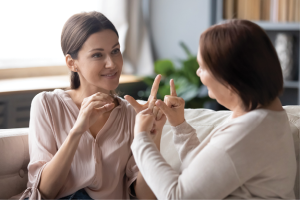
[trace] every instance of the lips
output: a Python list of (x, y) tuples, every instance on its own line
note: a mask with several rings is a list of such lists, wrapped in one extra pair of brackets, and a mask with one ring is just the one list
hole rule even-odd
[(104, 74), (106, 75), (102, 75), (100, 76), (109, 77), (113, 77), (118, 74), (117, 73), (117, 72), (112, 72), (114, 73)]

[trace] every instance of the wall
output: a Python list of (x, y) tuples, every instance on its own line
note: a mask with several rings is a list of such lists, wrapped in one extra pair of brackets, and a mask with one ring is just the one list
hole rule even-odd
[(200, 34), (211, 25), (213, 19), (211, 11), (212, 1), (210, 0), (149, 0), (149, 23), (153, 48), (154, 60), (159, 59), (168, 58), (173, 60), (177, 60), (180, 58), (185, 58), (185, 54), (178, 42), (182, 41), (186, 44), (193, 54), (197, 53)]

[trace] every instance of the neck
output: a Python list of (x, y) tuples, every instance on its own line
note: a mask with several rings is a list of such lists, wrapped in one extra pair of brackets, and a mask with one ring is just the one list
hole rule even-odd
[[(255, 109), (257, 109), (261, 108), (273, 111), (283, 111), (282, 105), (280, 100), (278, 97), (274, 99), (269, 105), (265, 106), (259, 106)], [(243, 106), (240, 102), (239, 104), (237, 104), (230, 109), (233, 113), (232, 114), (232, 118), (236, 118), (243, 115), (247, 113), (249, 111), (245, 111)]]
[(78, 102), (79, 100), (80, 104), (83, 100), (83, 99), (88, 97), (98, 92), (110, 95), (110, 91), (108, 90), (103, 89), (98, 87), (92, 86), (86, 86), (80, 85), (80, 87), (78, 89), (74, 90), (74, 96)]
[(262, 106), (261, 108), (262, 108), (274, 111), (283, 111), (284, 109), (283, 110), (282, 105), (280, 100), (278, 97), (274, 99), (270, 104), (266, 106)]
[[(90, 86), (79, 85), (81, 86), (77, 89), (75, 89), (67, 91), (71, 97), (73, 101), (77, 106), (80, 110), (81, 106), (82, 102), (83, 102), (84, 98), (86, 98), (98, 92), (103, 93), (110, 95), (111, 94), (110, 91), (100, 88), (93, 86), (88, 85)], [(116, 107), (117, 106), (119, 105), (119, 104), (117, 99), (116, 98), (114, 102)]]
[(239, 104), (235, 106), (231, 109), (230, 109), (232, 112), (232, 119), (235, 118), (239, 117), (247, 113), (247, 111), (245, 111), (243, 105), (241, 105)]

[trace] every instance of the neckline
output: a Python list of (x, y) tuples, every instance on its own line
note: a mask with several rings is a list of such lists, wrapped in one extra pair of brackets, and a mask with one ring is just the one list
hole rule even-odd
[[(100, 134), (98, 133), (105, 131), (109, 126), (114, 118), (113, 116), (115, 116), (119, 109), (120, 109), (124, 106), (124, 102), (119, 98), (121, 97), (116, 97), (119, 103), (119, 105), (113, 109), (109, 116), (107, 120), (101, 129), (100, 129), (95, 138), (93, 136), (89, 129), (88, 129), (82, 134), (88, 133), (89, 137), (96, 141)], [(71, 113), (72, 111), (76, 118), (75, 121), (76, 121), (80, 111), (79, 109), (69, 94), (65, 91), (61, 89), (55, 89), (54, 92), (56, 92), (60, 93), (62, 98), (67, 104), (70, 107)]]
[[(78, 112), (77, 115), (78, 115), (80, 110), (75, 103), (69, 94), (65, 91), (61, 89), (55, 89), (54, 92), (56, 92), (56, 91), (60, 93), (64, 100), (70, 103), (71, 107)], [(123, 105), (124, 104), (122, 100), (121, 101), (120, 97), (117, 96), (116, 98), (117, 98), (119, 105), (114, 108), (112, 112), (116, 109), (120, 109)]]
[(255, 109), (246, 113), (245, 114), (235, 118), (232, 118), (232, 112), (230, 115), (227, 121), (227, 122), (231, 122), (238, 119), (242, 118), (247, 115), (251, 113), (252, 112), (262, 111), (264, 112), (271, 113), (277, 115), (281, 115), (287, 112), (285, 110), (284, 108), (282, 111), (276, 111), (268, 109), (262, 108), (258, 108), (256, 109)]

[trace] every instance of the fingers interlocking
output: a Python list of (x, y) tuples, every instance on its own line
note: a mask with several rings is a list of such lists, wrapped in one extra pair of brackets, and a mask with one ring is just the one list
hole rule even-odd
[(133, 107), (137, 113), (141, 112), (142, 111), (148, 114), (149, 114), (149, 111), (155, 117), (156, 121), (159, 121), (164, 115), (168, 118), (170, 123), (174, 125), (178, 125), (184, 121), (184, 105), (185, 103), (183, 99), (177, 96), (175, 84), (173, 79), (170, 80), (170, 95), (166, 95), (163, 100), (165, 101), (157, 100), (157, 93), (159, 88), (159, 84), (161, 79), (161, 75), (157, 75), (157, 76), (154, 81), (152, 86), (150, 95), (146, 104), (141, 104), (137, 102), (134, 98), (128, 95), (125, 96), (125, 98)]

